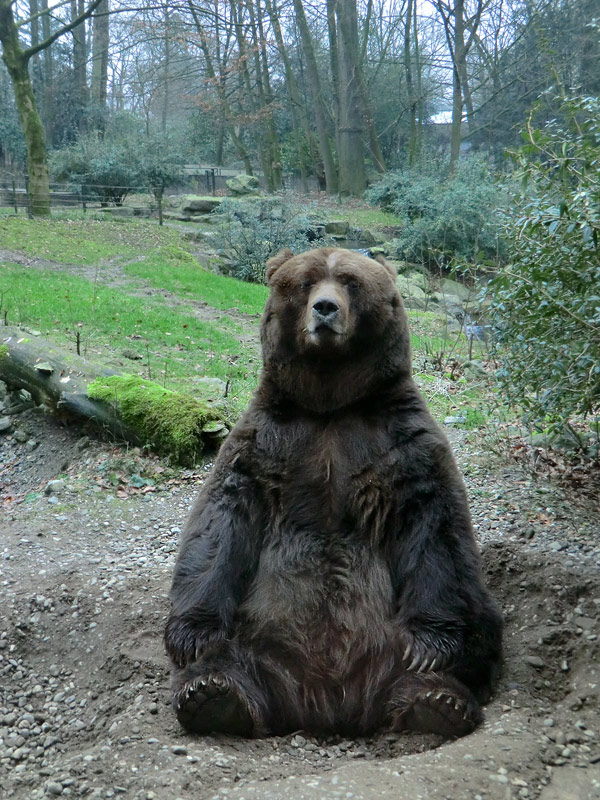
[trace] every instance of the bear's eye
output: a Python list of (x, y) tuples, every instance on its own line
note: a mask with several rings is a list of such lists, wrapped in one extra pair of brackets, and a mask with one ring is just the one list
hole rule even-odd
[(357, 291), (360, 287), (360, 283), (356, 280), (352, 279), (348, 281), (347, 281), (346, 285), (349, 290), (352, 291)]
[(314, 281), (311, 279), (306, 279), (301, 282), (301, 288), (304, 292), (308, 290), (314, 285)]

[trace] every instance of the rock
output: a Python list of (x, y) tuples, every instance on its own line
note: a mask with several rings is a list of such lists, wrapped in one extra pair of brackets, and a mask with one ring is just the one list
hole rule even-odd
[(376, 230), (362, 229), (358, 233), (359, 240), (365, 245), (371, 247), (371, 246), (380, 245), (387, 241), (387, 235)]
[(180, 745), (174, 745), (171, 749), (174, 755), (187, 755), (188, 750), (186, 746)]
[(377, 255), (387, 256), (389, 254), (390, 250), (389, 246), (385, 243), (381, 246), (374, 246), (369, 248), (369, 251), (372, 258), (376, 258)]
[(63, 791), (63, 785), (56, 781), (48, 781), (45, 786), (45, 792), (50, 795), (55, 796), (61, 795)]
[(17, 414), (34, 407), (35, 404), (31, 394), (26, 389), (21, 389), (16, 391), (10, 392), (5, 401), (4, 405), (4, 409), (7, 414)]
[(465, 324), (465, 333), (468, 339), (473, 339), (479, 341), (486, 341), (486, 336), (485, 329), (482, 325), (470, 323)]
[(349, 222), (346, 220), (334, 220), (325, 223), (325, 232), (330, 235), (335, 236), (347, 236), (349, 229)]
[(455, 416), (449, 416), (444, 419), (444, 425), (452, 426), (456, 425), (465, 424), (466, 420), (466, 416), (457, 415)]
[(35, 363), (34, 368), (38, 371), (45, 374), (51, 374), (55, 371), (53, 365), (48, 362), (40, 362), (36, 364)]
[(478, 377), (487, 377), (486, 371), (480, 361), (474, 360), (464, 362), (463, 369), (466, 375), (477, 378)]
[(463, 312), (463, 302), (460, 297), (456, 295), (446, 294), (439, 292), (435, 292), (430, 296), (448, 311), (454, 314), (461, 313)]
[(417, 270), (413, 267), (405, 262), (394, 262), (399, 275), (402, 279), (407, 281), (412, 284), (415, 284), (424, 290), (427, 290), (430, 282), (430, 280), (428, 276), (422, 272)]
[(130, 349), (126, 349), (122, 351), (122, 356), (130, 360), (142, 360), (142, 355), (135, 351)]
[(462, 301), (474, 301), (478, 293), (477, 289), (472, 288), (451, 279), (443, 279), (440, 283), (440, 292), (446, 295), (452, 295), (458, 297)]
[(211, 212), (221, 204), (223, 198), (208, 196), (203, 196), (190, 194), (183, 197), (180, 207), (181, 212), (185, 214), (207, 214)]
[(423, 299), (412, 296), (403, 297), (403, 303), (405, 308), (419, 310), (426, 310), (429, 304), (427, 298)]
[(8, 392), (7, 384), (3, 381), (0, 380), (0, 400), (3, 400), (6, 396)]
[(65, 488), (66, 484), (65, 480), (60, 479), (56, 479), (48, 482), (43, 492), (47, 495), (54, 493), (60, 493)]
[(13, 437), (17, 442), (21, 443), (25, 443), (28, 439), (28, 435), (23, 431), (18, 430), (14, 432)]
[(128, 218), (136, 216), (136, 209), (131, 207), (121, 206), (114, 207), (105, 208), (99, 209), (103, 212), (119, 218)]
[(174, 221), (180, 221), (187, 222), (191, 221), (191, 215), (181, 212), (163, 212), (163, 219)]
[(542, 669), (545, 665), (543, 659), (537, 656), (525, 656), (524, 661), (531, 666), (537, 669)]
[(260, 184), (258, 179), (254, 176), (253, 176), (242, 173), (226, 181), (226, 185), (229, 192), (233, 196), (256, 195), (260, 193)]
[(5, 416), (0, 418), (0, 433), (5, 433), (9, 432), (12, 426), (12, 423), (9, 417)]
[(427, 301), (427, 294), (419, 285), (408, 280), (406, 276), (400, 274), (396, 281), (399, 290), (403, 298), (414, 298), (423, 301)]

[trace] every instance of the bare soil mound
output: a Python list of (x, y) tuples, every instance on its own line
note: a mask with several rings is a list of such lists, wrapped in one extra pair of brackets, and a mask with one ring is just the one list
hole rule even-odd
[[(180, 730), (168, 704), (168, 667), (162, 645), (162, 630), (167, 610), (167, 592), (182, 524), (205, 470), (172, 474), (153, 459), (82, 438), (82, 433), (33, 412), (15, 418), (14, 430), (0, 439), (0, 578), (2, 610), (0, 625), (0, 784), (3, 796), (26, 800), (51, 796), (161, 800), (216, 798), (453, 798), (541, 798), (545, 800), (600, 798), (600, 640), (600, 587), (597, 506), (556, 486), (537, 484), (515, 467), (496, 462), (460, 433), (455, 436), (456, 453), (464, 469), (489, 581), (506, 614), (506, 667), (499, 691), (486, 710), (486, 723), (475, 733), (455, 743), (411, 734), (356, 740), (314, 738), (302, 732), (287, 737), (253, 741), (222, 737), (193, 737)], [(62, 481), (45, 495), (48, 480)]]

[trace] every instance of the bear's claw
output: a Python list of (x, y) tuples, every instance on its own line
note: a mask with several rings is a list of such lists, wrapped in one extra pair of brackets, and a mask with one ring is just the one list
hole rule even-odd
[(173, 697), (173, 704), (179, 721), (183, 727), (192, 732), (204, 734), (214, 732), (219, 732), (245, 736), (252, 735), (253, 723), (247, 700), (234, 682), (221, 673), (212, 673), (196, 677)]
[(423, 693), (419, 693), (411, 700), (410, 704), (397, 718), (394, 728), (398, 730), (409, 730), (424, 733), (431, 733), (449, 737), (460, 737), (472, 732), (482, 720), (482, 715), (479, 708), (475, 703), (456, 695), (451, 689), (440, 691), (433, 690)]

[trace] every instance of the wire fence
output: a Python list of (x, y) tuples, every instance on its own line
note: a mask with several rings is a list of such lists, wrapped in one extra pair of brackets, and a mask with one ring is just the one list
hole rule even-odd
[[(148, 216), (157, 215), (162, 225), (162, 214), (169, 204), (162, 189), (145, 185), (127, 186), (87, 183), (80, 184), (68, 183), (50, 183), (50, 204), (52, 208), (75, 209), (85, 212), (90, 211), (108, 212), (115, 216)], [(32, 200), (27, 176), (0, 175), (0, 208), (9, 208), (16, 214), (32, 215)], [(196, 174), (195, 185), (192, 190), (215, 196), (218, 192), (225, 189), (225, 181), (227, 176), (218, 174), (218, 170), (206, 169), (203, 174)]]

